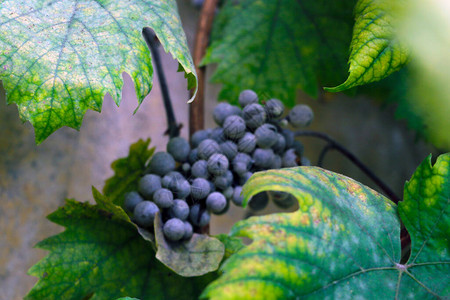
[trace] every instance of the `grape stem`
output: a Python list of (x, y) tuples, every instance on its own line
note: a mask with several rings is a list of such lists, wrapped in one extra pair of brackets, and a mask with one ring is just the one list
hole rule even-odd
[(322, 151), (319, 158), (319, 165), (322, 165), (324, 158), (325, 154), (331, 150), (335, 149), (337, 150), (346, 157), (352, 162), (376, 184), (380, 187), (380, 189), (396, 204), (401, 200), (381, 179), (374, 174), (371, 170), (346, 148), (327, 135), (323, 133), (314, 131), (304, 130), (295, 132), (295, 137), (306, 136), (319, 138), (328, 142), (328, 143)]
[(171, 100), (166, 79), (158, 50), (159, 43), (158, 43), (156, 35), (148, 26), (143, 29), (143, 35), (146, 42), (151, 52), (153, 60), (154, 61), (158, 77), (163, 98), (164, 105), (166, 113), (168, 125), (168, 129), (166, 130), (165, 135), (169, 135), (170, 138), (177, 137), (180, 135), (181, 124), (177, 124)]

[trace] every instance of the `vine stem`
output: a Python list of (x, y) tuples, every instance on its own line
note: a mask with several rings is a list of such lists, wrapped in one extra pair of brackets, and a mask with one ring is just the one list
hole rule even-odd
[(181, 125), (177, 124), (170, 96), (166, 79), (162, 65), (160, 56), (158, 50), (158, 44), (156, 34), (148, 27), (143, 28), (143, 35), (146, 42), (151, 52), (153, 60), (155, 64), (158, 77), (162, 94), (168, 124), (168, 128), (165, 133), (167, 135), (171, 138), (180, 136)]
[(199, 67), (200, 63), (204, 56), (208, 45), (216, 8), (218, 4), (218, 0), (205, 0), (199, 18), (195, 41), (193, 58), (198, 80), (198, 91), (195, 100), (189, 106), (189, 136), (192, 136), (195, 132), (204, 128), (204, 108), (205, 86), (205, 67)]
[(306, 130), (294, 132), (296, 137), (303, 136), (307, 136), (312, 137), (319, 138), (328, 142), (328, 144), (322, 152), (321, 156), (321, 160), (323, 160), (324, 153), (328, 152), (328, 150), (335, 149), (337, 150), (346, 157), (358, 167), (364, 173), (381, 188), (384, 193), (396, 204), (401, 200), (381, 179), (374, 174), (371, 170), (346, 148), (342, 145), (327, 135), (323, 133), (314, 131)]

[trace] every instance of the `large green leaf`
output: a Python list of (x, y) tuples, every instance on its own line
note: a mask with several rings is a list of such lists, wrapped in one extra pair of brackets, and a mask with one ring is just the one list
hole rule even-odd
[[(135, 297), (141, 299), (196, 299), (204, 287), (214, 278), (215, 274), (194, 278), (185, 278), (178, 275), (167, 268), (155, 258), (155, 253), (150, 243), (144, 240), (138, 233), (134, 225), (126, 219), (126, 214), (117, 206), (105, 201), (97, 194), (97, 205), (92, 205), (71, 200), (67, 200), (65, 205), (50, 215), (49, 220), (67, 228), (64, 232), (40, 242), (37, 247), (50, 251), (50, 254), (30, 269), (29, 274), (39, 278), (38, 282), (25, 298), (29, 299), (114, 299), (126, 296)], [(124, 214), (116, 213), (120, 210)]]
[(355, 23), (353, 31), (353, 36), (350, 47), (351, 51), (349, 61), (349, 76), (347, 80), (339, 86), (332, 88), (325, 88), (325, 90), (332, 92), (338, 92), (356, 86), (380, 80), (403, 67), (408, 60), (408, 48), (397, 40), (394, 34), (395, 29), (394, 22), (398, 18), (397, 14), (400, 6), (407, 5), (404, 0), (359, 0), (355, 7)]
[(227, 0), (216, 18), (212, 38), (213, 42), (202, 63), (219, 63), (211, 81), (224, 84), (219, 97), (236, 103), (240, 90), (250, 88), (267, 97), (278, 97), (289, 105), (294, 105), (297, 91), (301, 89), (313, 96), (317, 95), (318, 79), (322, 82), (328, 84), (341, 82), (345, 76), (345, 62), (351, 37), (353, 0), (336, 1), (272, 0), (249, 0), (237, 1)]
[(148, 149), (150, 142), (150, 138), (145, 141), (140, 139), (139, 141), (131, 145), (128, 156), (123, 158), (120, 158), (113, 162), (111, 166), (114, 171), (114, 175), (110, 178), (106, 180), (103, 192), (115, 205), (123, 206), (124, 197), (127, 192), (136, 191), (138, 187), (138, 181), (145, 173), (147, 163), (154, 152), (154, 148)]
[(35, 128), (36, 142), (40, 143), (53, 132), (63, 126), (79, 129), (85, 112), (90, 109), (100, 112), (104, 95), (108, 92), (119, 106), (121, 95), (122, 73), (127, 72), (134, 80), (139, 105), (152, 88), (152, 70), (150, 53), (142, 36), (142, 29), (146, 26), (153, 28), (165, 50), (171, 53), (178, 62), (188, 78), (188, 88), (196, 87), (196, 76), (195, 71), (178, 14), (175, 0), (141, 0), (119, 1), (93, 0), (80, 1), (70, 0), (3, 0), (0, 7), (0, 76), (7, 94), (7, 103), (17, 103), (21, 119), (30, 121)]
[[(232, 230), (233, 236), (243, 236), (253, 239), (252, 244), (233, 255), (224, 263), (222, 276), (210, 285), (202, 294), (203, 298), (220, 299), (294, 299), (304, 298), (319, 299), (395, 299), (404, 298), (425, 299), (450, 296), (448, 275), (450, 271), (448, 211), (450, 175), (449, 154), (439, 158), (433, 169), (428, 161), (417, 170), (413, 178), (406, 187), (406, 194), (411, 190), (414, 200), (407, 195), (400, 209), (402, 220), (411, 219), (417, 224), (428, 225), (420, 227), (407, 226), (413, 240), (413, 257), (417, 247), (428, 246), (423, 248), (424, 253), (419, 261), (410, 260), (406, 265), (400, 264), (400, 221), (396, 206), (386, 198), (360, 183), (341, 175), (315, 167), (301, 167), (256, 173), (243, 188), (246, 201), (253, 195), (264, 190), (278, 190), (292, 193), (299, 201), (299, 210), (292, 213), (282, 213), (248, 219), (237, 223)], [(433, 205), (419, 205), (419, 203), (433, 203)], [(420, 178), (428, 178), (425, 183)], [(407, 211), (406, 207), (414, 208)]]

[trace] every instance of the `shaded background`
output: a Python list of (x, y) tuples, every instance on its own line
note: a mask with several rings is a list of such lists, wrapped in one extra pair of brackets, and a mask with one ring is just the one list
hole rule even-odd
[[(0, 87), (0, 231), (0, 300), (22, 299), (37, 280), (25, 274), (27, 270), (45, 255), (45, 251), (32, 248), (37, 242), (62, 230), (62, 228), (49, 222), (44, 217), (63, 204), (65, 198), (75, 198), (80, 201), (92, 201), (91, 186), (101, 189), (105, 180), (113, 174), (109, 164), (116, 159), (127, 155), (130, 144), (141, 138), (152, 137), (152, 145), (164, 151), (167, 139), (163, 134), (167, 127), (158, 80), (155, 75), (154, 88), (137, 113), (132, 115), (137, 103), (131, 78), (125, 74), (122, 103), (119, 109), (107, 95), (101, 114), (90, 111), (86, 114), (80, 132), (67, 128), (60, 129), (39, 146), (35, 146), (33, 129), (29, 123), (21, 124), (15, 105), (5, 106), (5, 91)], [(314, 109), (315, 119), (310, 129), (323, 131), (342, 143), (364, 162), (397, 193), (401, 197), (404, 182), (409, 178), (416, 167), (434, 149), (422, 142), (415, 143), (415, 134), (407, 130), (403, 122), (394, 121), (394, 106), (382, 110), (368, 98), (349, 98), (343, 95), (329, 95), (316, 101), (302, 96), (300, 101), (308, 104)], [(181, 135), (187, 138), (188, 111), (186, 82), (182, 73), (177, 73), (177, 63), (160, 48), (177, 120), (184, 124)], [(324, 167), (351, 177), (374, 188), (374, 184), (347, 160), (334, 151), (325, 158)], [(198, 13), (188, 2), (179, 0), (178, 4), (183, 25), (192, 51)], [(233, 207), (226, 216), (213, 217), (211, 228), (212, 234), (228, 232), (235, 221), (245, 215), (244, 209)], [(215, 127), (210, 113), (216, 104), (216, 96), (220, 87), (216, 85), (209, 85), (206, 92), (207, 127)], [(305, 137), (300, 140), (306, 145), (306, 156), (315, 164), (324, 142)], [(278, 210), (271, 207), (265, 212)]]

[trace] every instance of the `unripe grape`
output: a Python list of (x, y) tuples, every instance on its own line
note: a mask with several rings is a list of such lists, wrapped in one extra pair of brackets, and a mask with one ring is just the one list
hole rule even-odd
[(184, 237), (185, 233), (185, 229), (184, 222), (181, 220), (177, 218), (173, 218), (169, 220), (164, 224), (163, 228), (164, 236), (169, 240), (174, 242), (180, 240)]
[(248, 205), (249, 208), (254, 211), (258, 211), (264, 209), (267, 205), (269, 201), (269, 198), (266, 192), (261, 192), (255, 195), (249, 200)]
[(228, 159), (227, 159), (225, 155), (217, 153), (215, 154), (214, 154), (208, 159), (207, 166), (209, 173), (215, 176), (217, 176), (224, 175), (228, 169), (229, 165)]
[(134, 191), (127, 193), (125, 196), (124, 206), (125, 210), (130, 211), (128, 212), (133, 212), (136, 205), (144, 200), (138, 192)]
[(216, 123), (220, 126), (223, 126), (223, 124), (226, 118), (232, 115), (240, 115), (242, 110), (238, 107), (225, 102), (221, 102), (214, 108), (213, 113), (213, 118)]
[(152, 173), (158, 175), (163, 176), (171, 171), (175, 170), (175, 161), (173, 157), (168, 153), (164, 152), (156, 152), (152, 157), (149, 163), (149, 167), (148, 168), (151, 174)]
[(240, 117), (235, 115), (233, 115), (226, 118), (223, 125), (224, 135), (228, 138), (233, 140), (237, 140), (241, 138), (245, 133), (246, 127), (245, 121)]
[(278, 136), (277, 129), (274, 125), (270, 124), (267, 123), (262, 125), (256, 129), (255, 134), (257, 145), (262, 148), (269, 148), (276, 144), (278, 140)]
[(250, 129), (253, 130), (265, 123), (266, 119), (266, 113), (264, 109), (261, 105), (254, 103), (246, 106), (245, 107), (243, 111), (243, 118), (245, 121), (246, 126)]
[(291, 148), (286, 151), (282, 157), (282, 166), (285, 167), (295, 167), (298, 165), (297, 162), (297, 157), (293, 148)]
[(255, 135), (249, 132), (246, 132), (243, 137), (239, 139), (238, 143), (237, 148), (240, 152), (249, 153), (250, 153), (255, 149), (256, 145), (256, 139)]
[(181, 137), (175, 137), (170, 139), (167, 145), (167, 152), (172, 155), (173, 158), (178, 162), (183, 162), (187, 161), (189, 154), (191, 149), (189, 144), (188, 141)]
[(239, 95), (238, 101), (241, 107), (243, 108), (248, 105), (254, 103), (258, 103), (258, 96), (253, 90), (247, 89), (248, 90), (243, 90)]
[(266, 114), (268, 119), (278, 119), (283, 115), (284, 111), (284, 105), (280, 100), (276, 99), (271, 99), (267, 101), (266, 102), (264, 108), (265, 108)]
[(208, 160), (210, 156), (216, 153), (220, 153), (221, 152), (219, 144), (215, 141), (211, 139), (207, 139), (203, 141), (202, 141), (198, 147), (198, 156), (199, 158), (204, 160)]
[(206, 198), (210, 192), (211, 188), (209, 183), (207, 179), (201, 178), (195, 178), (191, 185), (191, 195), (193, 199), (197, 199), (198, 200)]
[(314, 115), (312, 109), (307, 105), (295, 105), (291, 110), (288, 115), (288, 120), (290, 124), (294, 127), (304, 127), (309, 125), (312, 121), (314, 117)]
[(221, 193), (217, 192), (212, 192), (214, 193), (209, 194), (207, 198), (206, 199), (206, 205), (209, 210), (214, 213), (219, 213), (225, 208), (227, 203), (226, 199)]
[(173, 204), (173, 195), (171, 191), (167, 189), (163, 188), (161, 188), (155, 192), (153, 196), (153, 200), (158, 207), (161, 208), (168, 208), (172, 206)]
[(184, 221), (188, 218), (189, 214), (189, 205), (183, 200), (179, 199), (175, 199), (173, 204), (169, 209), (169, 216), (173, 218), (177, 218)]
[(212, 130), (209, 129), (205, 130), (201, 130), (197, 131), (192, 135), (190, 140), (191, 142), (192, 148), (196, 148), (202, 141), (208, 139), (211, 131)]
[(230, 162), (234, 157), (235, 157), (238, 152), (238, 147), (234, 142), (230, 141), (225, 141), (219, 145), (222, 153), (227, 157)]
[(274, 157), (275, 157), (272, 149), (263, 149), (259, 148), (254, 151), (253, 156), (254, 165), (259, 168), (262, 169), (268, 169), (272, 165)]
[(146, 174), (139, 180), (138, 185), (138, 190), (141, 195), (146, 199), (151, 199), (155, 191), (161, 188), (161, 179), (159, 176), (152, 174)]
[(153, 202), (149, 201), (143, 201), (139, 203), (135, 206), (134, 213), (134, 217), (137, 224), (142, 227), (151, 227), (153, 224), (154, 219), (156, 214), (159, 210), (159, 208)]
[(195, 162), (191, 169), (191, 175), (196, 178), (203, 178), (207, 179), (209, 176), (209, 175), (207, 167), (207, 161), (203, 160), (197, 160), (199, 161)]

